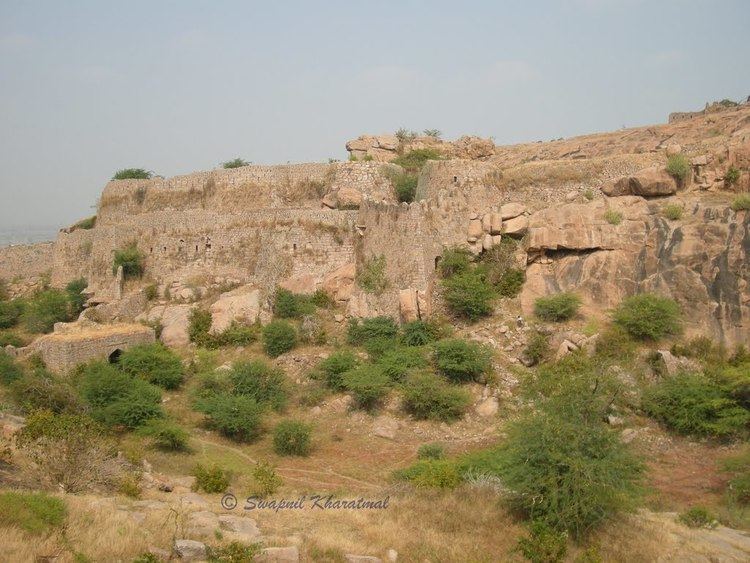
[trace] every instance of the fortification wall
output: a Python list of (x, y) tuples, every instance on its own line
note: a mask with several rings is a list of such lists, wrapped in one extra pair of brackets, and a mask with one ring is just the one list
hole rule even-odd
[(331, 163), (314, 163), (268, 166), (249, 166), (226, 170), (220, 169), (169, 178), (155, 178), (147, 180), (113, 180), (106, 185), (99, 202), (98, 225), (105, 225), (124, 221), (134, 215), (167, 210), (175, 211), (204, 210), (225, 214), (231, 214), (273, 208), (318, 208), (322, 197), (332, 190), (345, 186), (377, 199), (395, 199), (390, 183), (382, 172), (382, 165), (371, 162)]
[(39, 288), (46, 282), (52, 270), (54, 243), (50, 242), (46, 242), (28, 245), (15, 245), (0, 248), (0, 280), (6, 282), (8, 291), (11, 297), (21, 296), (30, 293)]
[(167, 210), (133, 215), (129, 221), (97, 225), (96, 229), (60, 234), (55, 245), (55, 256), (52, 280), (54, 285), (61, 285), (77, 277), (86, 277), (95, 292), (110, 288), (113, 277), (112, 265), (115, 251), (134, 241), (145, 257), (146, 276), (164, 283), (177, 281), (195, 283), (196, 278), (221, 276), (235, 278), (247, 283), (256, 282), (270, 287), (286, 276), (308, 273), (323, 275), (353, 260), (355, 211), (337, 211), (321, 209), (290, 209), (286, 208), (228, 214), (205, 210), (188, 210), (177, 213)]

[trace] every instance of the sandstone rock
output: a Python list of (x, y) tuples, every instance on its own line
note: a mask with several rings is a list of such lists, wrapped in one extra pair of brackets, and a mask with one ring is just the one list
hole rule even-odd
[(375, 137), (375, 140), (377, 147), (388, 151), (396, 151), (399, 146), (399, 141), (397, 135), (379, 135)]
[(322, 205), (331, 209), (336, 209), (337, 205), (337, 198), (335, 192), (330, 192), (324, 196), (321, 201)]
[(487, 417), (494, 416), (498, 412), (499, 404), (497, 398), (493, 397), (488, 397), (485, 399), (476, 406), (475, 410), (478, 415), (482, 417)]
[(218, 520), (220, 529), (230, 532), (241, 538), (241, 541), (250, 543), (260, 537), (261, 533), (257, 526), (256, 521), (250, 518), (232, 515), (219, 515)]
[(211, 334), (217, 334), (227, 329), (230, 325), (235, 320), (247, 323), (252, 323), (256, 321), (260, 312), (260, 290), (250, 285), (247, 285), (228, 292), (221, 295), (218, 300), (210, 306), (210, 310), (212, 318), (212, 322), (210, 330)]
[(489, 250), (492, 248), (493, 244), (493, 240), (492, 235), (488, 234), (486, 234), (482, 239), (482, 246), (483, 250)]
[(493, 212), (490, 216), (490, 234), (495, 235), (500, 235), (502, 232), (502, 217), (501, 213)]
[(529, 221), (526, 216), (519, 216), (514, 218), (504, 221), (503, 225), (504, 229), (504, 233), (514, 235), (521, 235), (525, 233), (528, 227)]
[(682, 147), (678, 144), (669, 144), (666, 148), (666, 155), (669, 156), (674, 156), (681, 153), (682, 151)]
[(467, 237), (477, 239), (482, 236), (483, 231), (482, 228), (482, 222), (477, 219), (473, 219), (475, 220), (470, 220), (467, 232)]
[(396, 563), (398, 559), (398, 552), (394, 549), (388, 549), (386, 553), (386, 560), (390, 563)]
[(641, 170), (635, 174), (630, 176), (620, 178), (603, 186), (602, 190), (605, 195), (612, 196), (635, 195), (645, 197), (650, 197), (671, 195), (676, 193), (678, 187), (674, 178), (666, 172), (665, 168), (659, 167), (652, 167)]
[(399, 310), (401, 318), (404, 322), (409, 322), (420, 319), (419, 309), (416, 290), (410, 288), (399, 291)]
[(453, 149), (455, 156), (460, 158), (477, 159), (483, 159), (492, 156), (495, 152), (495, 146), (491, 139), (484, 139), (474, 136), (462, 136), (453, 143)]
[(484, 214), (481, 221), (482, 225), (482, 231), (485, 233), (490, 233), (491, 229), (491, 214), (487, 213), (485, 214)]
[(206, 559), (207, 555), (207, 549), (205, 544), (197, 541), (186, 539), (179, 539), (174, 541), (174, 551), (177, 556), (184, 561), (197, 561)]
[(341, 187), (336, 194), (337, 200), (337, 208), (342, 209), (352, 209), (357, 208), (361, 205), (362, 199), (362, 193), (357, 189), (349, 187)]
[(333, 271), (324, 278), (322, 285), (322, 289), (336, 302), (344, 302), (350, 300), (355, 283), (356, 267), (354, 263), (349, 263)]
[(373, 422), (372, 427), (372, 431), (374, 435), (380, 437), (392, 440), (395, 439), (399, 424), (397, 420), (387, 415), (383, 415), (376, 418)]
[(188, 518), (187, 527), (191, 535), (202, 537), (213, 537), (215, 531), (219, 526), (219, 521), (217, 515), (211, 511), (204, 510), (190, 513)]
[(288, 547), (270, 547), (263, 549), (259, 555), (254, 559), (258, 563), (298, 563), (300, 559), (299, 556), (299, 549), (295, 546), (290, 546)]
[(700, 370), (700, 364), (688, 358), (674, 356), (669, 350), (656, 350), (655, 355), (657, 369), (666, 375), (673, 376), (681, 372), (695, 372)]
[(501, 220), (506, 221), (504, 220), (512, 219), (521, 215), (526, 212), (526, 205), (519, 203), (509, 203), (501, 206), (500, 210)]
[[(159, 307), (161, 313), (158, 317), (153, 319), (161, 323), (162, 327), (160, 338), (161, 342), (170, 347), (180, 347), (187, 346), (190, 342), (188, 331), (190, 314), (195, 305), (171, 305), (164, 307)], [(149, 321), (153, 318), (149, 313)]]
[(320, 279), (310, 274), (303, 274), (303, 275), (292, 277), (279, 282), (279, 287), (296, 294), (311, 295), (319, 288), (322, 282)]
[(556, 360), (559, 360), (564, 357), (568, 354), (573, 351), (578, 350), (578, 346), (569, 340), (565, 339), (560, 345), (557, 350), (555, 357)]

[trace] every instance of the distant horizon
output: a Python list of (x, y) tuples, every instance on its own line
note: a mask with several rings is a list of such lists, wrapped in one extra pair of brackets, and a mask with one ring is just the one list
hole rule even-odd
[(440, 128), (448, 139), (466, 134), (493, 138), (498, 146), (569, 137), (666, 122), (669, 112), (700, 110), (706, 102), (727, 98), (744, 102), (750, 89), (741, 61), (750, 59), (745, 27), (750, 18), (750, 3), (740, 0), (541, 0), (525, 3), (500, 3), (487, 0), (381, 2), (375, 10), (370, 3), (333, 0), (323, 3), (218, 0), (210, 4), (189, 0), (177, 4), (139, 0), (123, 5), (82, 0), (74, 3), (35, 0), (0, 4), (0, 196), (0, 224), (9, 228), (33, 223), (65, 226), (91, 214), (101, 189), (117, 169), (140, 166), (166, 177), (210, 169), (237, 156), (261, 165), (346, 159), (345, 142), (360, 135), (390, 133), (401, 127), (418, 130)]

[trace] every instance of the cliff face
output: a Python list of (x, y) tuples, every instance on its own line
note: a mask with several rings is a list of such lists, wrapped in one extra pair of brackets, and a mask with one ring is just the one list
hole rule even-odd
[[(743, 211), (735, 213), (724, 202), (691, 197), (670, 198), (671, 205), (682, 205), (685, 211), (679, 221), (669, 221), (663, 214), (664, 203), (631, 196), (587, 204), (571, 204), (544, 210), (531, 216), (527, 246), (530, 261), (521, 300), (524, 311), (531, 314), (536, 297), (560, 291), (574, 291), (582, 297), (588, 313), (602, 316), (626, 297), (641, 292), (654, 292), (674, 298), (684, 310), (687, 335), (707, 334), (731, 346), (746, 342), (750, 333), (750, 272), (748, 268), (750, 247), (750, 214)], [(609, 210), (623, 214), (620, 225), (609, 224), (604, 215)]]

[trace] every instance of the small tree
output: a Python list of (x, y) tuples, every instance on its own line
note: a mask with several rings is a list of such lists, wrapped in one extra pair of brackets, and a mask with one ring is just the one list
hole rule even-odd
[(137, 247), (136, 243), (131, 243), (123, 248), (115, 251), (113, 262), (113, 273), (116, 273), (121, 265), (123, 269), (123, 275), (125, 279), (136, 278), (141, 276), (144, 271), (144, 266), (145, 256)]
[(233, 394), (247, 396), (254, 399), (260, 404), (267, 404), (276, 410), (281, 410), (285, 406), (287, 398), (286, 383), (283, 371), (274, 368), (264, 361), (260, 360), (254, 360), (247, 362), (238, 362), (233, 365), (229, 374), (229, 379)]
[(112, 179), (114, 180), (133, 179), (149, 179), (153, 176), (153, 172), (147, 170), (143, 168), (125, 168), (117, 171), (114, 175)]
[(343, 375), (343, 382), (346, 389), (351, 392), (354, 400), (354, 404), (359, 408), (367, 410), (371, 410), (375, 408), (387, 394), (390, 384), (389, 378), (377, 367), (370, 365), (365, 365), (348, 372)]
[(26, 302), (21, 318), (23, 323), (28, 331), (34, 333), (46, 333), (52, 331), (55, 323), (70, 320), (70, 304), (67, 294), (62, 291), (54, 289), (49, 289), (38, 293)]
[(633, 338), (649, 340), (657, 340), (667, 335), (677, 334), (681, 327), (680, 318), (681, 314), (679, 306), (674, 300), (649, 293), (643, 293), (625, 299), (614, 312), (614, 322), (625, 329)]
[(455, 275), (442, 281), (445, 289), (445, 299), (451, 311), (457, 316), (466, 318), (470, 321), (475, 321), (482, 317), (490, 314), (492, 310), (492, 301), (494, 297), (493, 289), (482, 274), (473, 269), (463, 273)]
[(436, 369), (450, 380), (454, 382), (466, 382), (478, 379), (482, 376), (487, 374), (491, 366), (491, 354), (488, 348), (476, 342), (467, 341), (460, 339), (448, 339), (437, 342), (434, 346), (434, 360)]
[(227, 169), (233, 169), (242, 167), (249, 166), (251, 163), (243, 159), (238, 157), (228, 161), (221, 163), (222, 168)]
[(175, 353), (159, 343), (135, 346), (125, 351), (121, 356), (119, 362), (120, 368), (130, 375), (140, 377), (151, 383), (167, 389), (177, 389), (184, 379), (184, 372), (181, 360)]
[(321, 373), (326, 385), (334, 390), (340, 390), (344, 389), (343, 374), (355, 368), (359, 363), (356, 356), (350, 351), (346, 350), (340, 350), (333, 353), (318, 364), (318, 369)]
[(573, 317), (577, 312), (581, 302), (580, 298), (576, 295), (568, 292), (559, 293), (559, 294), (538, 298), (535, 302), (534, 311), (537, 317), (543, 320), (557, 322), (567, 320)]
[(403, 402), (405, 410), (418, 419), (428, 419), (446, 422), (450, 422), (459, 418), (463, 415), (471, 402), (471, 397), (467, 391), (456, 386), (449, 385), (446, 381), (429, 372), (419, 372), (409, 376), (403, 386)]
[(196, 464), (192, 473), (195, 478), (194, 489), (201, 490), (207, 493), (223, 493), (229, 487), (231, 479), (231, 474), (217, 465), (213, 465), (210, 467), (203, 466), (202, 464)]
[(251, 397), (240, 395), (236, 396), (222, 393), (207, 396), (196, 403), (196, 408), (206, 415), (208, 424), (226, 436), (235, 440), (249, 442), (254, 440), (262, 433), (261, 418), (262, 407)]
[(273, 321), (263, 328), (263, 346), (265, 351), (269, 356), (274, 358), (294, 348), (297, 343), (297, 336), (294, 327), (286, 321)]
[(310, 425), (299, 421), (291, 420), (281, 421), (275, 428), (273, 440), (274, 450), (277, 454), (287, 456), (308, 456), (311, 448), (311, 429)]

